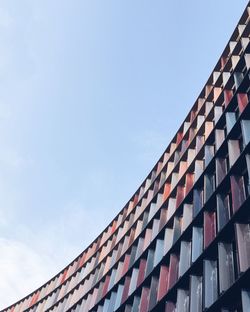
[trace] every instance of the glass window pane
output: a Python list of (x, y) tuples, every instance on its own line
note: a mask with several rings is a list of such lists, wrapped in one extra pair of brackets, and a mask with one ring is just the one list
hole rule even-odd
[(204, 307), (205, 309), (210, 307), (217, 299), (218, 295), (218, 290), (217, 271), (217, 261), (208, 260), (204, 260)]
[(219, 277), (220, 293), (222, 293), (228, 289), (231, 286), (235, 279), (234, 265), (233, 252), (232, 244), (222, 243), (218, 243), (218, 247), (219, 267)]

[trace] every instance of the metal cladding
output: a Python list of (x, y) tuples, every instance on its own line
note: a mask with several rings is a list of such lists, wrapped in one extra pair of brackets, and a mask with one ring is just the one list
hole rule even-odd
[(123, 209), (91, 245), (69, 265), (49, 281), (31, 294), (3, 311), (13, 312), (26, 311), (93, 311), (98, 312), (127, 311), (164, 311), (168, 312), (233, 311), (250, 311), (250, 138), (250, 6), (249, 2), (223, 53), (190, 112), (167, 148), (153, 169)]

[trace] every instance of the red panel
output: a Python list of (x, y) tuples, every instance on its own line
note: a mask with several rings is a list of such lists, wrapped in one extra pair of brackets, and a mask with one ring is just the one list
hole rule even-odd
[(171, 185), (168, 183), (166, 183), (164, 187), (163, 200), (163, 202), (167, 199), (170, 193)]
[(139, 267), (138, 278), (137, 283), (137, 287), (141, 284), (144, 279), (146, 266), (146, 259), (141, 259)]
[(116, 219), (113, 223), (111, 231), (111, 234), (113, 234), (116, 229), (117, 220), (116, 222)]
[(248, 103), (248, 98), (247, 94), (243, 93), (238, 93), (237, 96), (238, 104), (240, 113), (241, 112), (242, 113), (247, 105)]
[(216, 217), (215, 212), (204, 212), (204, 248), (208, 247), (211, 242), (212, 242), (216, 235)]
[(61, 279), (60, 284), (62, 284), (65, 280), (67, 276), (68, 269), (65, 269), (65, 270)]
[(177, 145), (180, 143), (183, 137), (183, 133), (181, 132), (180, 131), (177, 135), (176, 144)]
[(227, 106), (231, 100), (233, 96), (233, 91), (231, 90), (224, 90), (224, 97), (225, 107), (227, 107)]
[(122, 297), (122, 303), (124, 303), (128, 296), (129, 289), (130, 283), (130, 281), (131, 277), (129, 276), (128, 275), (125, 279), (124, 287)]
[(30, 303), (29, 306), (30, 307), (37, 302), (37, 301), (39, 297), (40, 291), (37, 292), (33, 295)]
[(186, 175), (186, 180), (185, 191), (185, 195), (187, 195), (193, 186), (194, 180), (194, 174), (188, 173)]
[(174, 254), (171, 254), (170, 257), (169, 273), (168, 278), (168, 289), (171, 289), (176, 282), (178, 278), (178, 256)]
[(130, 259), (130, 255), (128, 254), (126, 254), (124, 259), (124, 263), (123, 267), (122, 276), (127, 272), (129, 265)]
[(180, 177), (186, 172), (187, 166), (187, 162), (186, 161), (182, 161), (180, 162), (179, 173), (179, 177)]
[(167, 266), (162, 265), (160, 269), (159, 284), (158, 286), (157, 301), (160, 301), (164, 296), (167, 293), (168, 289), (168, 271), (169, 271)]
[(133, 208), (137, 205), (138, 201), (138, 197), (137, 193), (134, 197), (133, 204), (134, 202)]
[(141, 298), (139, 310), (139, 312), (144, 312), (148, 311), (149, 297), (149, 288), (143, 287), (142, 289)]
[(110, 282), (110, 277), (111, 276), (107, 275), (104, 282), (102, 293), (102, 297), (105, 296), (108, 290), (109, 280)]
[(183, 201), (184, 197), (184, 187), (182, 186), (178, 186), (177, 189), (176, 205), (176, 210), (182, 201)]
[(85, 262), (86, 253), (84, 253), (81, 257), (81, 259), (79, 261), (79, 267), (78, 265), (79, 268), (82, 267)]

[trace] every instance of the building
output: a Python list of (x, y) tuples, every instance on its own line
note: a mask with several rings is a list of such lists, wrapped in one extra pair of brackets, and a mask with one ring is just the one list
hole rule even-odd
[(250, 2), (247, 7), (226, 47), (208, 80), (187, 117), (157, 163), (127, 204), (92, 244), (68, 266), (44, 285), (25, 298), (5, 310), (9, 312), (28, 311), (92, 311), (101, 312), (124, 311), (157, 311), (176, 312), (250, 311), (250, 133)]

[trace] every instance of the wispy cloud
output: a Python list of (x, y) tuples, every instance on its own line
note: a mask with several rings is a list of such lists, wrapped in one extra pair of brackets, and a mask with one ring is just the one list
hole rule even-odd
[[(0, 285), (0, 309), (4, 308), (20, 299), (24, 297), (46, 282), (73, 260), (95, 237), (100, 226), (98, 219), (90, 211), (86, 211), (83, 206), (75, 201), (77, 200), (73, 200), (64, 207), (62, 207), (57, 219), (52, 221), (43, 228), (36, 232), (23, 224), (16, 225), (13, 229), (14, 234), (14, 238), (5, 237), (4, 233), (0, 239), (0, 248), (1, 252), (0, 263), (0, 270), (1, 274)], [(79, 235), (79, 229), (81, 229), (82, 236)], [(17, 235), (21, 239), (16, 239)]]
[(0, 248), (1, 252), (0, 263), (0, 270), (1, 274), (0, 285), (0, 308), (4, 308), (18, 300), (41, 285), (41, 281), (46, 281), (52, 273), (53, 264), (48, 256), (34, 250), (33, 248), (22, 242), (17, 240), (0, 238)]

